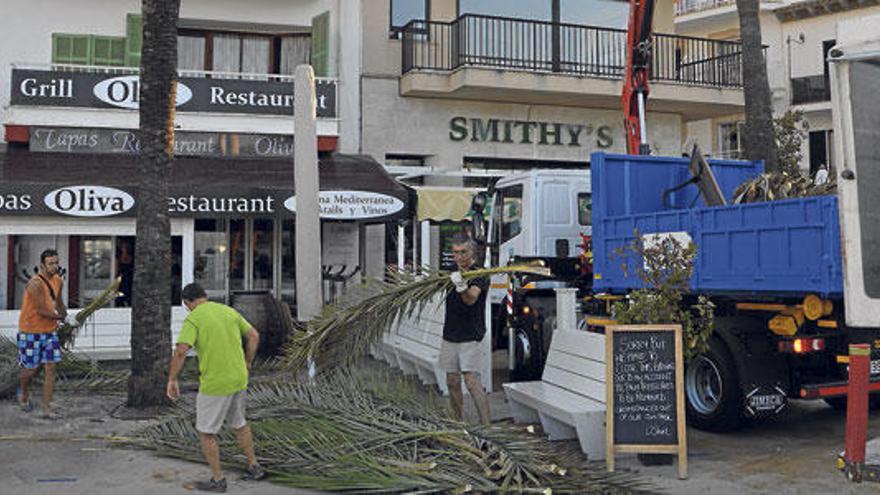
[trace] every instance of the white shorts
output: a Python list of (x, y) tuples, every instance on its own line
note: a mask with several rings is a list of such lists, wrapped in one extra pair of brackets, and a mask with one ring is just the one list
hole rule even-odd
[(246, 389), (227, 396), (215, 396), (198, 394), (196, 401), (196, 430), (202, 433), (215, 434), (219, 432), (225, 422), (233, 429), (239, 429), (246, 425), (245, 413)]
[(477, 341), (461, 342), (459, 343), (443, 340), (441, 345), (440, 362), (442, 367), (447, 373), (470, 372), (475, 372), (479, 373), (481, 370), (480, 364), (481, 358), (480, 346), (481, 342)]

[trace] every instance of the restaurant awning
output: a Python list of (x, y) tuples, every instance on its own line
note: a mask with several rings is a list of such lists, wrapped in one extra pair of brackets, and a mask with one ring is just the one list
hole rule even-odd
[[(10, 149), (0, 155), (0, 215), (61, 215), (91, 217), (135, 215), (139, 161), (129, 156), (70, 153), (37, 153), (24, 150)], [(169, 180), (169, 214), (178, 217), (213, 217), (294, 216), (294, 170), (292, 161), (249, 159), (187, 158), (174, 159)], [(338, 153), (319, 158), (320, 205), (323, 219), (377, 222), (409, 217), (411, 200), (410, 191), (387, 174), (383, 166), (367, 155), (348, 155)]]
[(466, 215), (470, 209), (473, 196), (482, 189), (472, 188), (461, 188), (424, 186), (415, 188), (417, 196), (417, 217), (420, 222), (428, 220), (437, 222), (448, 221), (459, 221), (466, 220)]

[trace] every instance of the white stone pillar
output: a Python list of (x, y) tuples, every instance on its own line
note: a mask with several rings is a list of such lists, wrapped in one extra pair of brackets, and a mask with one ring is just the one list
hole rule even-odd
[(577, 330), (576, 301), (577, 289), (573, 288), (555, 288), (556, 296), (556, 329), (570, 331)]
[(306, 321), (318, 315), (322, 306), (321, 251), (321, 238), (318, 202), (319, 182), (317, 150), (315, 85), (313, 68), (309, 65), (299, 65), (295, 71), (294, 104), (294, 169), (296, 208), (295, 233), (297, 320)]

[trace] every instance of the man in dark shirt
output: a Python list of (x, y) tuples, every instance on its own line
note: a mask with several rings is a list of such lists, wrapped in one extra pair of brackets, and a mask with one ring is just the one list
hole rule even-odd
[(457, 236), (453, 241), (453, 256), (459, 270), (451, 274), (451, 279), (456, 288), (447, 294), (445, 308), (445, 316), (441, 354), (441, 364), (446, 372), (449, 394), (454, 416), (461, 421), (463, 417), (463, 397), (461, 387), (462, 376), (468, 390), (473, 398), (482, 424), (488, 425), (490, 421), (488, 397), (482, 386), (480, 374), (481, 354), (481, 342), (486, 332), (485, 319), (485, 305), (490, 281), (485, 277), (468, 280), (463, 279), (461, 271), (475, 269), (475, 243), (464, 236)]

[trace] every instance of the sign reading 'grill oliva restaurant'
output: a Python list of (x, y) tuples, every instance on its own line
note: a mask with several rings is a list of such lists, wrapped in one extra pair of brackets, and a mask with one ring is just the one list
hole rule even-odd
[[(111, 74), (21, 69), (12, 69), (11, 105), (72, 107), (138, 109), (140, 84), (138, 75), (115, 76)], [(293, 81), (285, 82), (230, 79), (189, 78), (178, 79), (176, 103), (179, 112), (200, 112), (293, 115), (294, 87)], [(316, 80), (317, 117), (322, 118), (333, 118), (337, 117), (336, 102), (336, 80)]]
[(464, 141), (521, 144), (531, 144), (578, 147), (589, 144), (589, 140), (595, 140), (595, 146), (601, 149), (610, 148), (613, 144), (612, 130), (610, 126), (602, 125), (595, 127), (591, 124), (575, 124), (551, 122), (497, 119), (469, 118), (462, 116), (455, 116), (450, 119), (449, 129), (449, 138), (453, 141)]
[[(220, 158), (292, 158), (294, 138), (290, 135), (194, 132), (176, 131), (174, 141), (175, 155)], [(37, 152), (48, 152), (137, 155), (142, 147), (137, 131), (121, 129), (100, 129), (57, 127), (30, 127), (29, 150)]]

